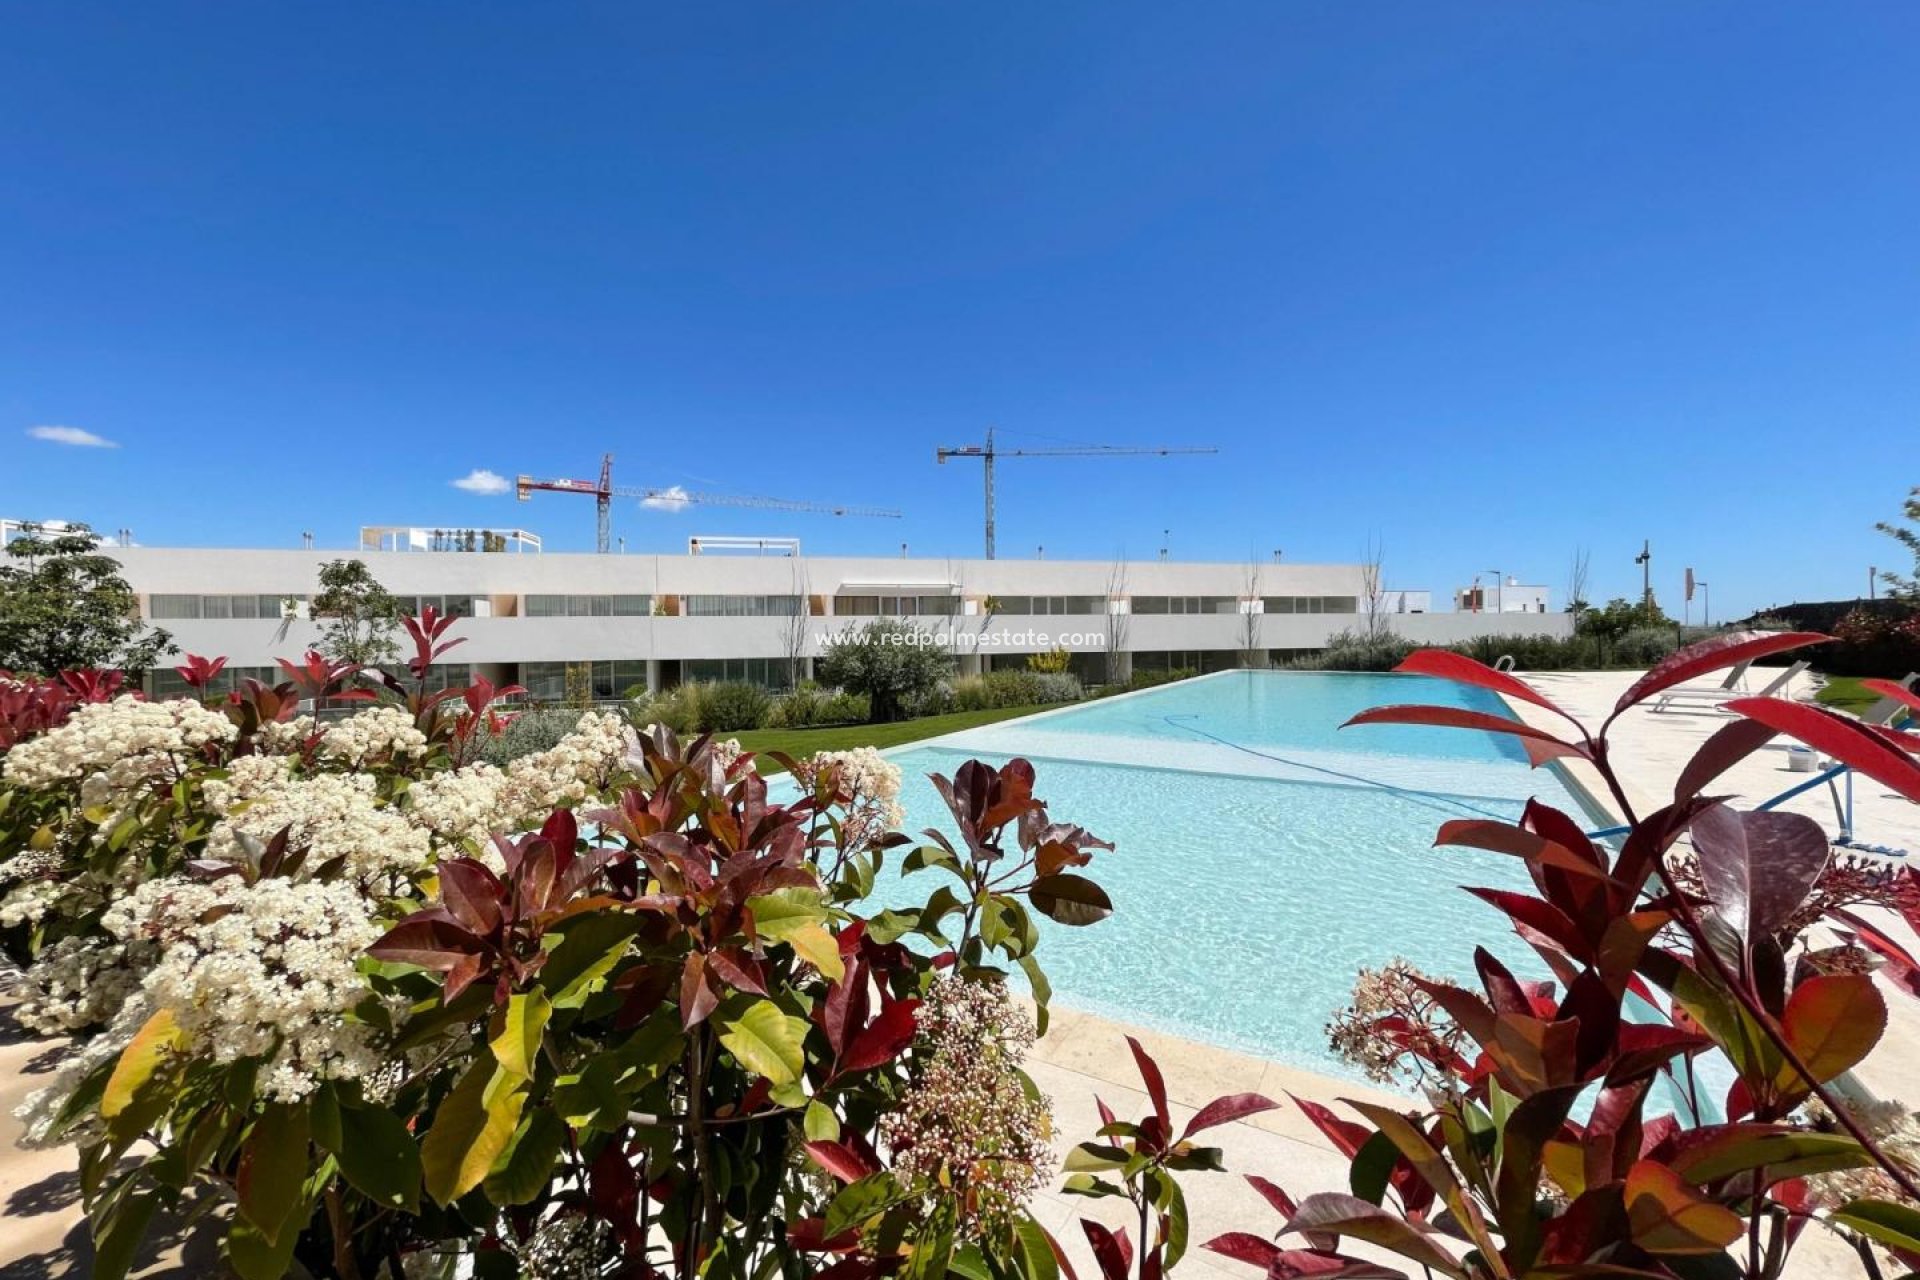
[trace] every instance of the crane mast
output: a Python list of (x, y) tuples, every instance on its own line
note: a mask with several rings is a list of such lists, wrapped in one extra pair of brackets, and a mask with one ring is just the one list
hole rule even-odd
[(995, 559), (996, 521), (995, 464), (998, 457), (1046, 457), (1079, 456), (1085, 457), (1164, 456), (1179, 454), (1215, 454), (1219, 449), (1209, 446), (1144, 446), (1088, 445), (1025, 449), (998, 449), (995, 442), (995, 428), (988, 426), (984, 444), (936, 448), (936, 463), (943, 464), (951, 458), (979, 458), (983, 464), (985, 520), (985, 559)]

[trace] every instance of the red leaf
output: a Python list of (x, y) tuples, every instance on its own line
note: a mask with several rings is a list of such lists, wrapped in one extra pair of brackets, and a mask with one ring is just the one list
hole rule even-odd
[(885, 1006), (873, 1022), (854, 1037), (841, 1063), (841, 1069), (845, 1071), (867, 1070), (891, 1061), (900, 1055), (912, 1041), (917, 1027), (916, 1011), (920, 1003), (919, 999), (901, 999)]
[(1262, 1197), (1271, 1206), (1284, 1217), (1290, 1218), (1296, 1211), (1296, 1202), (1279, 1186), (1264, 1178), (1256, 1175), (1246, 1175), (1246, 1180)]
[(1128, 1280), (1133, 1257), (1133, 1249), (1124, 1226), (1116, 1233), (1093, 1221), (1082, 1219), (1081, 1225), (1106, 1280)]
[(830, 1045), (838, 1055), (846, 1050), (854, 1033), (866, 1023), (869, 1004), (869, 982), (867, 966), (864, 961), (855, 960), (847, 965), (842, 981), (830, 986), (823, 1010), (824, 1028)]
[(480, 952), (484, 945), (478, 936), (450, 920), (441, 918), (436, 915), (418, 914), (403, 921), (368, 947), (368, 953), (380, 960), (418, 965), (432, 971), (446, 972), (464, 955)]
[(1920, 695), (1900, 683), (1891, 680), (1875, 678), (1862, 680), (1860, 686), (1883, 696), (1891, 697), (1914, 711), (1920, 711)]
[(754, 958), (741, 951), (730, 949), (724, 949), (708, 953), (708, 963), (719, 978), (734, 988), (760, 995), (767, 995), (761, 966)]
[(1421, 650), (1410, 655), (1396, 667), (1396, 671), (1431, 676), (1457, 683), (1463, 683), (1484, 688), (1534, 704), (1571, 720), (1570, 716), (1551, 701), (1517, 678), (1497, 671), (1465, 656), (1443, 650)]
[(1170, 1111), (1165, 1083), (1157, 1064), (1146, 1052), (1134, 1037), (1128, 1035), (1126, 1039), (1153, 1104), (1155, 1115), (1160, 1125), (1160, 1133), (1163, 1139), (1170, 1138), (1172, 1133)]
[(449, 914), (464, 927), (481, 936), (490, 935), (503, 922), (500, 904), (505, 895), (505, 888), (489, 869), (470, 858), (455, 858), (442, 861), (437, 868), (441, 898)]
[(1294, 1103), (1334, 1145), (1345, 1156), (1352, 1158), (1372, 1136), (1372, 1131), (1360, 1124), (1339, 1118), (1323, 1105), (1288, 1094)]
[(1842, 911), (1834, 913), (1853, 927), (1854, 939), (1879, 955), (1883, 961), (1880, 975), (1910, 995), (1920, 997), (1920, 963), (1900, 944), (1853, 913)]
[[(1871, 976), (1864, 974), (1839, 974), (1812, 977), (1798, 984), (1789, 998), (1780, 1021), (1788, 1041), (1815, 1075), (1815, 1083), (1824, 1083), (1859, 1063), (1881, 1038), (1887, 1022), (1888, 1010)], [(1797, 1074), (1789, 1066), (1783, 1074), (1798, 1084)]]
[(844, 1183), (850, 1183), (878, 1171), (879, 1165), (844, 1143), (829, 1141), (811, 1141), (804, 1144), (808, 1154), (825, 1170)]
[(1920, 768), (1889, 735), (1883, 735), (1853, 719), (1813, 706), (1770, 697), (1737, 699), (1726, 704), (1728, 710), (1774, 728), (1824, 752), (1889, 787), (1907, 799), (1920, 803)]
[(1573, 848), (1540, 834), (1501, 821), (1485, 819), (1460, 819), (1443, 822), (1435, 839), (1435, 846), (1466, 846), (1518, 857), (1526, 861), (1598, 878), (1604, 878), (1604, 871), (1595, 859), (1591, 843), (1579, 848)]
[(1673, 797), (1677, 805), (1698, 795), (1713, 781), (1734, 765), (1762, 747), (1776, 735), (1774, 730), (1754, 720), (1738, 719), (1723, 726), (1707, 739), (1685, 767), (1675, 783)]
[(719, 999), (718, 985), (708, 968), (705, 955), (698, 951), (689, 953), (683, 965), (680, 988), (680, 1009), (684, 1028), (689, 1030), (706, 1019), (717, 1006)]
[(1785, 926), (1807, 898), (1830, 859), (1830, 844), (1817, 822), (1802, 815), (1778, 811), (1737, 812), (1724, 805), (1714, 805), (1694, 817), (1690, 830), (1705, 891), (1718, 917), (1748, 943), (1769, 938)]
[(1228, 1232), (1204, 1243), (1203, 1248), (1238, 1261), (1264, 1268), (1268, 1267), (1281, 1253), (1281, 1248), (1270, 1240), (1244, 1232)]
[(1217, 1098), (1200, 1109), (1187, 1125), (1182, 1135), (1182, 1141), (1203, 1130), (1277, 1108), (1279, 1104), (1258, 1093), (1240, 1093)]
[(1536, 766), (1550, 759), (1561, 757), (1590, 758), (1586, 749), (1515, 719), (1490, 713), (1450, 707), (1416, 704), (1403, 704), (1371, 708), (1351, 717), (1341, 728), (1372, 723), (1406, 724), (1471, 729), (1520, 737), (1527, 744), (1530, 759)]
[(1778, 653), (1830, 640), (1831, 636), (1810, 632), (1773, 633), (1739, 632), (1721, 635), (1681, 649), (1654, 667), (1627, 689), (1616, 703), (1614, 716), (1665, 690), (1707, 673)]
[(1591, 949), (1575, 924), (1563, 911), (1549, 902), (1521, 893), (1489, 888), (1469, 887), (1466, 891), (1501, 909), (1517, 926), (1522, 926), (1551, 940), (1576, 959), (1585, 960), (1591, 955)]

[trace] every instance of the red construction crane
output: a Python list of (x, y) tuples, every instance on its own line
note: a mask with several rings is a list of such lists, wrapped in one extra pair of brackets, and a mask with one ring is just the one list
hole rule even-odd
[(611, 544), (610, 511), (613, 497), (630, 497), (675, 505), (695, 504), (754, 508), (842, 516), (901, 518), (901, 512), (894, 510), (740, 495), (722, 495), (687, 491), (676, 486), (668, 489), (613, 485), (611, 475), (612, 453), (605, 454), (598, 482), (582, 479), (538, 479), (523, 474), (516, 478), (516, 492), (519, 500), (527, 501), (535, 490), (594, 496), (597, 504), (597, 551), (607, 554)]

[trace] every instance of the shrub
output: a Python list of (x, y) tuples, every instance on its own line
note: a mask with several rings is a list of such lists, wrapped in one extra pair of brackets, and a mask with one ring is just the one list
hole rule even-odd
[(1189, 668), (1175, 668), (1164, 670), (1135, 670), (1130, 673), (1125, 688), (1131, 691), (1155, 687), (1180, 680), (1193, 678), (1199, 674), (1196, 670)]
[(698, 692), (699, 726), (702, 732), (731, 732), (761, 728), (767, 723), (773, 703), (771, 695), (760, 686), (745, 682), (725, 681), (702, 685)]
[[(870, 899), (885, 852), (900, 846), (899, 771), (871, 750), (825, 754), (795, 768), (806, 784), (791, 804), (770, 803), (752, 757), (716, 740), (689, 747), (663, 727), (636, 743), (619, 717), (588, 712), (559, 741), (496, 766), (475, 756), (516, 736), (487, 728), (496, 691), (483, 680), (445, 697), (425, 691), (442, 628), (427, 627), (411, 690), (393, 682), (377, 708), (324, 726), (295, 714), (302, 697), (368, 699), (359, 668), (313, 655), (277, 687), (251, 686), (233, 700), (145, 702), (84, 678), (72, 698), (0, 681), (0, 862), (8, 941), (27, 964), (18, 1018), (43, 1034), (76, 1033), (75, 1046), (25, 1109), (34, 1142), (78, 1141), (97, 1280), (121, 1280), (159, 1208), (179, 1209), (187, 1189), (219, 1196), (226, 1260), (240, 1276), (613, 1275), (673, 1277), (929, 1274), (1052, 1275), (1058, 1245), (1032, 1216), (1031, 1195), (1051, 1171), (1044, 1100), (1023, 1068), (1027, 1043), (1047, 1020), (1037, 918), (1088, 926), (1113, 909), (1086, 869), (1106, 845), (1036, 800), (1031, 765), (966, 763), (941, 784), (960, 843), (938, 836), (901, 867), (932, 890), (922, 907)], [(725, 686), (661, 698), (666, 705), (754, 703)], [(998, 976), (1020, 966), (1040, 1003), (1011, 1002)], [(550, 711), (516, 720), (522, 739), (564, 723)], [(180, 673), (203, 692), (218, 665), (201, 663)]]
[(1077, 676), (1065, 673), (1043, 673), (1030, 670), (997, 670), (980, 675), (957, 678), (951, 685), (952, 709), (958, 711), (977, 711), (1075, 701), (1084, 697), (1084, 690)]
[(1026, 666), (1029, 671), (1055, 674), (1068, 672), (1071, 662), (1071, 654), (1063, 647), (1056, 647), (1045, 652), (1030, 654), (1026, 659)]
[(534, 753), (551, 749), (578, 727), (583, 715), (579, 709), (568, 707), (546, 707), (525, 710), (505, 720), (501, 728), (487, 734), (480, 750), (481, 758), (502, 769), (515, 760)]
[(871, 716), (867, 696), (843, 691), (836, 691), (827, 699), (822, 708), (820, 723), (829, 725), (867, 722)]
[(659, 692), (648, 699), (635, 703), (628, 718), (640, 729), (651, 723), (662, 725), (678, 734), (687, 735), (700, 732), (702, 712), (700, 687), (697, 682), (685, 682)]
[(911, 714), (928, 700), (952, 666), (947, 654), (929, 642), (930, 634), (898, 620), (884, 619), (871, 622), (858, 630), (835, 637), (829, 644), (819, 664), (821, 678), (850, 692), (867, 695), (872, 721), (894, 721)]

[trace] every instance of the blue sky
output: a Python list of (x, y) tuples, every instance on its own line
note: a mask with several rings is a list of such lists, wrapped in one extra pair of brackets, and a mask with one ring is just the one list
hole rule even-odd
[[(1002, 555), (1154, 555), (1166, 529), (1178, 558), (1350, 560), (1378, 536), (1393, 584), (1446, 589), (1494, 566), (1561, 587), (1575, 547), (1591, 549), (1595, 597), (1635, 592), (1640, 539), (1654, 540), (1657, 589), (1674, 608), (1683, 564), (1713, 583), (1715, 612), (1856, 592), (1894, 547), (1871, 530), (1913, 483), (1920, 373), (1919, 6), (1722, 3), (1351, 4), (508, 5), (504, 4), (13, 6), (0, 69), (0, 514), (130, 526), (145, 544), (346, 545), (360, 523), (523, 523), (560, 549), (591, 547), (590, 501), (473, 496), (449, 483), (473, 470), (589, 475), (609, 448), (621, 482), (899, 506), (901, 522), (615, 509), (630, 549), (676, 550), (689, 533), (794, 533), (813, 551), (978, 554), (978, 465), (934, 466), (934, 446), (975, 441), (994, 422), (1007, 446), (1072, 441), (1218, 444), (1219, 456), (1164, 460), (1008, 461), (999, 469)], [(34, 438), (47, 425), (93, 433), (113, 448)]]

